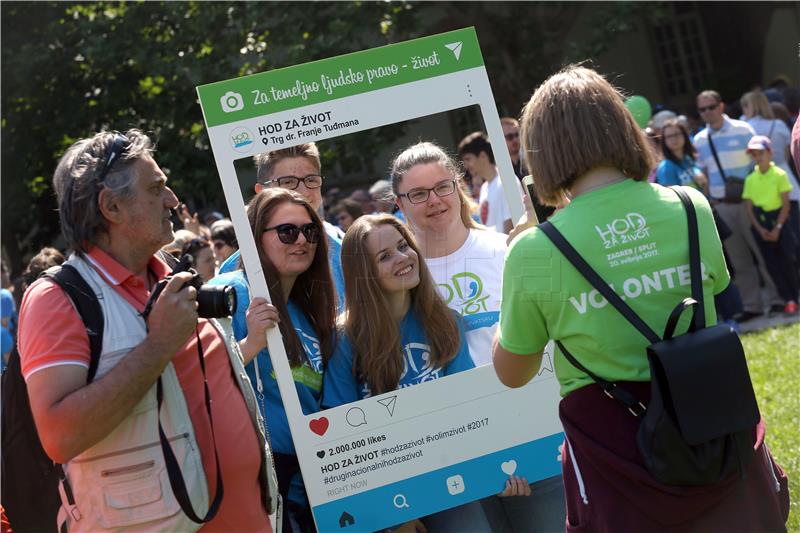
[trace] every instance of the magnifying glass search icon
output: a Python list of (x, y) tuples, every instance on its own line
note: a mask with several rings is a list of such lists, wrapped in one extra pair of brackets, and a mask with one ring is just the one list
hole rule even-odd
[(402, 494), (398, 494), (394, 496), (393, 501), (394, 505), (397, 509), (404, 508), (410, 508), (410, 507), (407, 502), (406, 496)]

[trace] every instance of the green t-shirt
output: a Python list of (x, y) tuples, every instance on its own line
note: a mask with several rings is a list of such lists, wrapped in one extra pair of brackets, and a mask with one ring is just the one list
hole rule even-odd
[[(627, 180), (579, 196), (549, 220), (596, 271), (657, 334), (662, 335), (672, 309), (691, 293), (690, 284), (687, 219), (680, 198), (670, 189), (649, 183)], [(647, 339), (620, 315), (561, 254), (544, 233), (537, 228), (531, 228), (515, 239), (507, 253), (504, 268), (499, 332), (501, 345), (513, 354), (541, 353), (549, 339), (560, 340), (582, 364), (597, 375), (609, 380), (646, 381), (650, 379), (646, 353)], [(684, 187), (695, 205), (698, 219), (706, 319), (708, 326), (717, 323), (713, 297), (727, 287), (730, 279), (709, 204), (700, 192)], [(562, 396), (593, 382), (589, 376), (574, 368), (557, 349), (555, 365)], [(691, 312), (686, 311), (676, 331), (683, 334), (688, 328)]]
[(742, 198), (751, 200), (754, 205), (759, 207), (765, 211), (774, 211), (781, 208), (783, 203), (781, 194), (785, 192), (791, 192), (792, 186), (786, 172), (771, 162), (769, 168), (766, 173), (762, 173), (757, 166), (752, 173), (748, 175), (745, 181)]

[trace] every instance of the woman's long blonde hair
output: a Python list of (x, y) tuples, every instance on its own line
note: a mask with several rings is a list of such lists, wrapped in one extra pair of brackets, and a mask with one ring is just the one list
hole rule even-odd
[(774, 119), (775, 116), (766, 95), (759, 89), (754, 90), (746, 93), (740, 98), (740, 103), (743, 107), (746, 105), (750, 107), (753, 113), (753, 116), (759, 116), (766, 119)]
[(399, 323), (391, 314), (389, 303), (379, 282), (374, 256), (367, 248), (367, 238), (371, 231), (380, 226), (387, 225), (394, 227), (417, 254), (419, 259), (419, 284), (410, 291), (412, 312), (417, 316), (430, 346), (431, 364), (440, 369), (455, 357), (460, 347), (461, 338), (456, 319), (439, 294), (425, 263), (417, 243), (409, 229), (392, 215), (363, 215), (349, 228), (343, 240), (341, 253), (345, 284), (345, 313), (340, 319), (340, 326), (353, 345), (353, 372), (359, 381), (368, 383), (372, 394), (379, 394), (397, 389), (404, 366)]

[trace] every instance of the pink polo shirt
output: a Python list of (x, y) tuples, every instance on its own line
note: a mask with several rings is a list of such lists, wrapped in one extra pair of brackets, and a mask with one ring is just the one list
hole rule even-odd
[[(198, 323), (211, 399), (216, 442), (225, 494), (216, 517), (202, 528), (202, 532), (272, 531), (262, 502), (259, 475), (261, 460), (258, 437), (253, 426), (242, 394), (237, 386), (223, 340), (208, 320), (200, 319)], [(70, 364), (88, 367), (90, 360), (88, 339), (82, 320), (61, 289), (52, 281), (42, 279), (36, 281), (26, 292), (21, 305), (18, 338), (23, 376), (27, 379), (31, 374), (48, 367)], [(209, 498), (213, 500), (216, 484), (216, 468), (211, 430), (205, 405), (202, 372), (198, 361), (197, 338), (193, 333), (173, 359), (177, 375), (187, 401), (209, 484)], [(101, 276), (139, 312), (143, 311), (150, 294), (144, 279), (136, 276), (99, 248), (93, 247), (86, 258)], [(148, 268), (161, 280), (170, 270), (161, 260), (152, 257)]]

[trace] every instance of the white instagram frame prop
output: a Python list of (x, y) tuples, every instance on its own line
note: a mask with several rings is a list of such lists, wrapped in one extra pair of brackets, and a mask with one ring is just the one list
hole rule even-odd
[[(502, 385), (489, 365), (306, 416), (301, 409), (280, 333), (276, 327), (268, 332), (268, 344), (310, 503), (320, 531), (365, 531), (388, 527), (498, 493), (511, 473), (535, 481), (561, 473), (557, 447), (564, 440), (557, 414), (558, 388), (549, 344), (538, 376), (523, 388), (512, 390)], [(512, 164), (503, 145), (503, 134), (474, 29), (469, 28), (329, 59), (198, 87), (208, 133), (254, 297), (270, 298), (246, 216), (244, 201), (233, 162), (237, 159), (305, 142), (318, 141), (478, 104), (490, 139), (495, 140), (495, 153), (506, 195), (515, 221), (524, 210)]]

